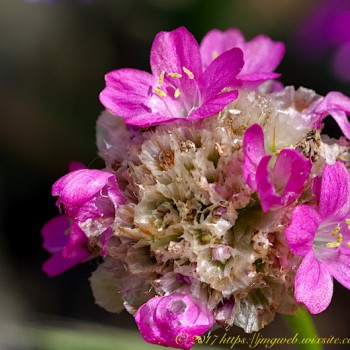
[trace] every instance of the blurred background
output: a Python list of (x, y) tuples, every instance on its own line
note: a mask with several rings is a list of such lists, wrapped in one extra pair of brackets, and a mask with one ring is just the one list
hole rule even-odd
[[(67, 172), (67, 164), (74, 159), (92, 167), (103, 167), (96, 156), (95, 135), (95, 122), (103, 108), (98, 99), (99, 92), (104, 88), (104, 74), (113, 69), (128, 67), (149, 70), (149, 50), (155, 34), (163, 30), (171, 30), (181, 25), (186, 26), (199, 41), (211, 29), (239, 28), (248, 40), (261, 33), (286, 43), (287, 49), (286, 56), (277, 71), (283, 74), (281, 79), (284, 84), (309, 87), (322, 94), (336, 89), (350, 96), (350, 82), (333, 69), (336, 44), (332, 43), (315, 56), (308, 52), (307, 38), (303, 36), (308, 18), (326, 1), (306, 0), (132, 0), (48, 1), (0, 0), (0, 107), (1, 113), (0, 138), (0, 350), (31, 349), (48, 350), (65, 347), (71, 349), (156, 349), (155, 345), (144, 348), (136, 333), (128, 333), (127, 329), (136, 330), (132, 317), (125, 313), (118, 315), (108, 313), (94, 304), (88, 280), (97, 263), (93, 261), (73, 268), (59, 277), (49, 278), (41, 272), (41, 265), (50, 255), (41, 248), (40, 228), (46, 221), (57, 214), (55, 200), (50, 195), (52, 183)], [(331, 307), (322, 314), (314, 317), (321, 337), (335, 336), (349, 337), (347, 321), (350, 291), (337, 285)], [(262, 334), (273, 337), (291, 335), (279, 317)], [(69, 343), (70, 330), (77, 330), (83, 335), (78, 343)], [(331, 121), (327, 121), (327, 130), (336, 137), (340, 132)], [(349, 0), (336, 2), (349, 7)], [(122, 343), (125, 337), (132, 339), (129, 343)], [(53, 328), (66, 331), (50, 333)], [(231, 334), (243, 334), (234, 328)], [(323, 33), (324, 26), (321, 22), (319, 34)]]

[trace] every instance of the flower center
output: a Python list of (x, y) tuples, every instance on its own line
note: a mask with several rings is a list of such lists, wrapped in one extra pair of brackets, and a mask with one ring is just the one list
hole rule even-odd
[(200, 105), (201, 96), (200, 91), (193, 72), (183, 66), (181, 72), (168, 72), (162, 71), (159, 76), (157, 85), (152, 88), (152, 105), (159, 112), (168, 114), (176, 118), (185, 118)]
[(321, 223), (317, 231), (313, 242), (313, 246), (316, 258), (319, 260), (326, 260), (335, 258), (338, 254), (339, 249), (343, 243), (347, 245), (350, 249), (350, 242), (345, 242), (344, 238), (344, 234), (346, 230), (350, 230), (350, 219), (346, 219), (345, 221), (338, 222), (330, 221)]

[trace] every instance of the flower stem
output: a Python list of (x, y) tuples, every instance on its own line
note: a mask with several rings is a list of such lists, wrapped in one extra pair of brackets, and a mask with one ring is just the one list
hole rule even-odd
[[(284, 319), (293, 333), (293, 336), (297, 335), (298, 341), (299, 339), (298, 345), (299, 350), (322, 350), (325, 348), (321, 344), (317, 344), (317, 340), (319, 339), (318, 333), (315, 326), (312, 318), (309, 312), (304, 310), (298, 309), (295, 316), (284, 316)], [(309, 339), (310, 343), (302, 343), (303, 342), (308, 342)], [(312, 341), (315, 343), (311, 343)]]

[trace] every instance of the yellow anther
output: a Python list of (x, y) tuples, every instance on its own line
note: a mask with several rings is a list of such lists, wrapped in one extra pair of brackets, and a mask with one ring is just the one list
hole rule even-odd
[(158, 88), (155, 88), (153, 89), (155, 93), (156, 93), (160, 96), (162, 97), (166, 97), (167, 96), (166, 92), (165, 92), (162, 90)]
[(174, 97), (177, 99), (180, 95), (180, 90), (177, 88), (174, 93)]
[(182, 68), (184, 72), (188, 77), (190, 79), (194, 79), (194, 74), (189, 70), (185, 67), (182, 67)]
[(347, 245), (346, 243), (347, 247), (349, 247), (350, 249), (350, 241), (348, 243), (347, 241)]
[(345, 221), (349, 229), (350, 229), (350, 219), (346, 219)]
[(161, 87), (164, 81), (164, 79), (165, 71), (162, 71), (159, 77), (159, 81), (158, 82)]
[(335, 236), (339, 233), (340, 229), (340, 225), (338, 224), (334, 230), (333, 229), (332, 236)]
[(168, 73), (168, 76), (172, 78), (182, 78), (182, 74), (178, 73)]
[(336, 242), (331, 242), (326, 244), (327, 247), (330, 248), (334, 248), (339, 247), (342, 241), (343, 237), (343, 235), (342, 234), (338, 234), (338, 237)]
[(219, 55), (220, 54), (216, 51), (213, 51), (212, 56), (212, 60), (216, 59)]

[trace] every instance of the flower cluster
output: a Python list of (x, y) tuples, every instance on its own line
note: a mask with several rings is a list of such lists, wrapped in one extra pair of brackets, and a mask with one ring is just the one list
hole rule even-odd
[[(346, 137), (350, 139), (350, 125), (346, 116), (350, 113), (350, 99), (339, 92), (331, 92), (323, 98), (307, 88), (284, 87), (273, 79), (280, 77), (275, 71), (284, 53), (284, 45), (261, 35), (247, 42), (238, 30), (212, 31), (206, 35), (200, 45), (186, 29), (182, 27), (170, 32), (161, 32), (156, 36), (151, 51), (151, 74), (134, 69), (119, 69), (106, 74), (106, 86), (99, 97), (106, 109), (97, 121), (97, 142), (100, 155), (107, 165), (104, 170), (87, 169), (80, 164), (73, 164), (71, 171), (53, 184), (53, 195), (58, 197), (58, 205), (65, 213), (46, 224), (43, 230), (44, 245), (53, 255), (43, 266), (48, 275), (56, 275), (76, 264), (98, 256), (104, 260), (92, 275), (91, 284), (96, 303), (111, 312), (118, 312), (125, 308), (133, 315), (144, 339), (150, 343), (189, 349), (199, 337), (216, 324), (229, 328), (235, 325), (247, 332), (258, 331), (273, 320), (276, 313), (293, 314), (298, 307), (305, 307), (315, 314), (326, 309), (332, 298), (333, 278), (350, 289), (350, 178), (348, 170), (350, 163), (349, 144), (345, 137), (337, 140), (321, 135), (322, 121), (329, 114), (335, 119)], [(187, 339), (178, 338), (179, 334), (188, 334)]]

